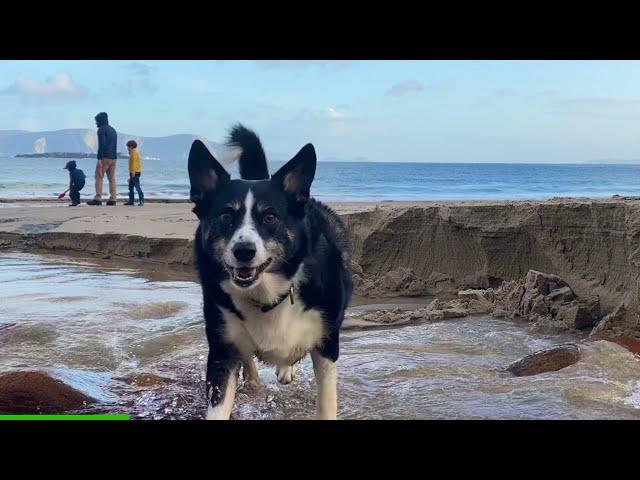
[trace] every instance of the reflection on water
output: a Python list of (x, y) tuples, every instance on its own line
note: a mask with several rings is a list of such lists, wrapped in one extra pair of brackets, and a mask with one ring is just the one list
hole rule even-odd
[[(151, 281), (132, 269), (111, 270), (72, 258), (7, 253), (0, 255), (0, 372), (21, 369), (41, 369), (101, 401), (92, 411), (128, 413), (137, 418), (203, 418), (205, 410), (203, 383), (207, 348), (204, 335), (199, 285), (189, 281)], [(583, 360), (560, 371), (529, 377), (514, 377), (502, 370), (506, 365), (532, 352), (564, 341), (577, 341), (570, 335), (543, 335), (506, 321), (483, 316), (388, 330), (343, 333), (339, 373), (339, 416), (346, 419), (565, 418), (640, 418), (640, 363), (628, 350), (607, 341), (585, 344)], [(273, 368), (264, 366), (259, 370), (263, 386), (258, 392), (239, 387), (233, 418), (310, 418), (314, 411), (315, 386), (310, 359), (303, 360), (297, 379), (288, 386), (278, 385)]]

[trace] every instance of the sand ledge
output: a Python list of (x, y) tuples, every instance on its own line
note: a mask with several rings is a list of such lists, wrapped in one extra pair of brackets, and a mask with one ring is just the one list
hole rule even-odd
[[(558, 275), (569, 282), (579, 296), (597, 295), (605, 315), (624, 303), (630, 321), (638, 324), (638, 298), (640, 274), (640, 203), (639, 199), (618, 197), (609, 199), (560, 198), (547, 201), (487, 201), (340, 203), (330, 205), (341, 215), (348, 229), (354, 253), (357, 293), (366, 297), (389, 296), (455, 295), (461, 289), (494, 287), (503, 281), (519, 279), (531, 269)], [(75, 251), (103, 257), (133, 258), (170, 265), (189, 266), (192, 260), (192, 238), (198, 223), (188, 203), (150, 204), (143, 207), (82, 207), (66, 208), (61, 201), (59, 209), (36, 203), (0, 208), (0, 248), (55, 252)]]

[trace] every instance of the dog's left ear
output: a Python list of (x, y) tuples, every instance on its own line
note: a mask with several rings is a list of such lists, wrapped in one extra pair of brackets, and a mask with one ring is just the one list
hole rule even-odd
[(316, 167), (316, 154), (313, 145), (309, 143), (302, 148), (295, 156), (275, 173), (272, 177), (272, 181), (286, 192), (291, 195), (299, 201), (306, 201), (310, 196), (310, 187), (315, 175)]
[(222, 166), (213, 156), (205, 145), (199, 140), (195, 140), (190, 150), (188, 160), (188, 169), (190, 180), (190, 197), (191, 201), (197, 204), (201, 202), (208, 193), (212, 192), (222, 184), (230, 179), (230, 176)]

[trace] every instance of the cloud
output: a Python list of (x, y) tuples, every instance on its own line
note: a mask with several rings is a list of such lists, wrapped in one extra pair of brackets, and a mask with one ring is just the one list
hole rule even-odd
[(152, 80), (151, 73), (158, 67), (137, 61), (134, 61), (121, 66), (131, 73), (122, 80), (112, 82), (111, 87), (111, 93), (122, 96), (132, 96), (140, 94), (153, 94), (158, 90), (158, 86)]
[(117, 94), (125, 96), (132, 96), (138, 94), (152, 94), (156, 92), (158, 88), (150, 79), (145, 77), (141, 78), (134, 77), (130, 77), (118, 82), (112, 82), (112, 91)]
[(266, 69), (288, 68), (301, 69), (305, 69), (315, 67), (320, 67), (328, 70), (339, 71), (349, 66), (354, 61), (342, 60), (258, 60), (254, 62), (261, 68)]
[(385, 93), (385, 97), (400, 97), (411, 94), (417, 94), (426, 90), (425, 86), (421, 83), (417, 81), (411, 80), (410, 80), (394, 85)]
[(344, 110), (339, 109), (338, 107), (329, 106), (323, 109), (313, 109), (305, 108), (299, 111), (293, 118), (294, 121), (315, 122), (327, 122), (339, 120), (351, 120), (351, 119)]
[(343, 118), (345, 117), (345, 113), (340, 111), (333, 107), (326, 107), (324, 111), (327, 117), (331, 119), (338, 119)]
[(123, 66), (125, 69), (130, 70), (133, 74), (143, 76), (149, 76), (153, 70), (154, 70), (158, 67), (143, 63), (143, 62), (136, 61), (127, 64)]
[(71, 101), (81, 99), (87, 97), (89, 93), (88, 89), (75, 83), (69, 74), (65, 73), (61, 73), (55, 76), (47, 78), (45, 82), (40, 81), (26, 76), (20, 76), (8, 87), (0, 91), (0, 94), (15, 95), (27, 102), (58, 101)]

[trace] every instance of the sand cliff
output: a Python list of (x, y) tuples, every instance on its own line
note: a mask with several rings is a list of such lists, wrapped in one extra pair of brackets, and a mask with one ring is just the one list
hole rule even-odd
[(558, 199), (546, 202), (520, 202), (468, 205), (452, 203), (356, 213), (343, 215), (349, 230), (356, 260), (362, 269), (358, 290), (362, 295), (401, 294), (455, 294), (459, 289), (496, 287), (504, 280), (515, 280), (525, 276), (530, 269), (558, 275), (567, 281), (578, 295), (598, 295), (604, 314), (623, 303), (637, 310), (640, 257), (640, 202), (619, 199), (605, 200)]

